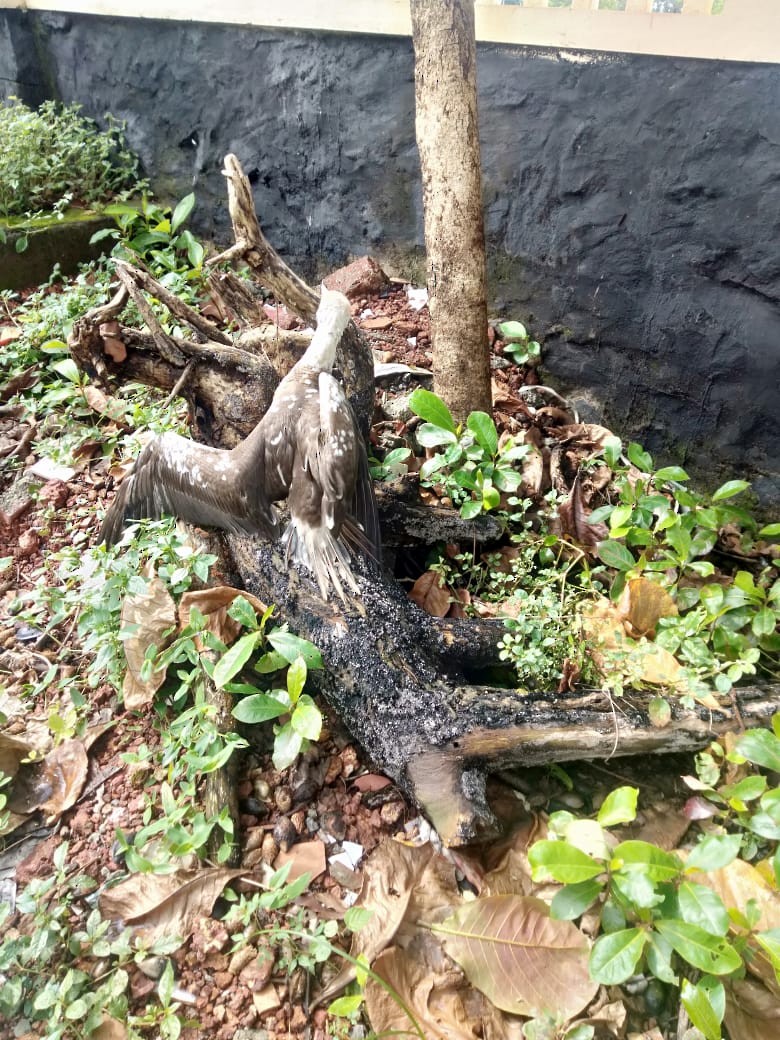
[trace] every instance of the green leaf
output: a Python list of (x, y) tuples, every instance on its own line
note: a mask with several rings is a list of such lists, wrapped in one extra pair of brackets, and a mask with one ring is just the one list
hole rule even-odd
[(319, 709), (310, 696), (304, 694), (300, 698), (291, 716), (291, 724), (293, 729), (303, 737), (309, 740), (315, 741), (319, 739), (322, 727), (322, 715)]
[(777, 624), (777, 619), (773, 610), (768, 607), (762, 607), (754, 616), (751, 625), (752, 630), (755, 635), (759, 637), (770, 635), (775, 631)]
[(492, 419), (486, 412), (474, 411), (469, 415), (466, 426), (474, 436), (477, 442), (491, 458), (496, 454), (498, 447), (498, 435), (495, 424)]
[(630, 928), (600, 936), (596, 941), (589, 957), (589, 973), (594, 980), (605, 985), (619, 985), (635, 973), (648, 939), (647, 932), (638, 928)]
[[(704, 985), (709, 980), (703, 979), (696, 985), (684, 977), (682, 984), (681, 1001), (693, 1025), (704, 1034), (706, 1040), (721, 1040), (721, 1024), (725, 1011), (725, 991), (722, 983), (716, 983), (712, 986)], [(722, 1008), (719, 1014), (716, 1008)]]
[(758, 533), (759, 537), (773, 537), (780, 536), (780, 523), (771, 523), (761, 528)]
[(657, 932), (652, 931), (646, 953), (648, 968), (656, 978), (672, 985), (679, 985), (679, 980), (672, 967), (671, 961), (674, 951), (670, 943)]
[(287, 666), (288, 663), (285, 657), (276, 651), (269, 651), (260, 657), (254, 666), (254, 670), (260, 674), (268, 674), (279, 670)]
[(499, 491), (490, 484), (486, 484), (483, 488), (482, 493), (482, 509), (487, 512), (498, 507), (501, 501)]
[(374, 916), (374, 911), (361, 906), (352, 906), (344, 913), (344, 924), (351, 932), (357, 932), (363, 929)]
[(239, 638), (222, 656), (215, 664), (212, 677), (213, 681), (218, 688), (223, 688), (244, 666), (260, 641), (262, 635), (258, 632), (250, 632)]
[(743, 480), (731, 480), (720, 486), (712, 495), (712, 502), (721, 501), (735, 496), (746, 490), (750, 487), (750, 483)]
[(51, 339), (43, 343), (39, 348), (40, 351), (45, 354), (66, 354), (70, 351), (67, 345), (64, 341), (57, 339)]
[(457, 427), (447, 406), (437, 395), (423, 388), (418, 388), (410, 395), (409, 404), (410, 409), (428, 423), (455, 434), (457, 431)]
[(265, 693), (259, 693), (245, 697), (232, 708), (232, 716), (242, 722), (253, 724), (260, 724), (279, 717), (290, 711), (290, 706), (272, 695)]
[(553, 898), (550, 909), (552, 918), (560, 920), (574, 920), (579, 917), (590, 907), (600, 894), (603, 888), (603, 884), (593, 878), (576, 884), (565, 885)]
[(735, 949), (721, 938), (712, 935), (697, 926), (683, 921), (671, 919), (658, 919), (655, 923), (657, 930), (668, 940), (675, 950), (686, 962), (703, 971), (716, 975), (725, 975), (737, 970), (742, 966), (742, 959)]
[(654, 477), (655, 481), (669, 481), (684, 482), (689, 480), (690, 478), (686, 471), (680, 467), (676, 466), (668, 466), (660, 469), (655, 472)]
[(52, 369), (72, 383), (76, 385), (80, 384), (80, 373), (75, 361), (70, 357), (66, 357), (50, 365)]
[(671, 707), (667, 699), (661, 696), (655, 696), (650, 699), (648, 706), (648, 713), (650, 720), (654, 727), (659, 728), (664, 728), (669, 724), (671, 717)]
[(534, 844), (529, 851), (529, 861), (532, 868), (532, 876), (534, 880), (544, 880), (550, 877), (564, 884), (574, 884), (594, 878), (605, 870), (605, 866), (580, 850), (564, 841), (542, 840)]
[(653, 461), (652, 456), (637, 443), (631, 442), (626, 449), (626, 453), (629, 459), (636, 467), (644, 472), (651, 472), (653, 467)]
[[(626, 504), (622, 504), (617, 506), (613, 509), (609, 518), (610, 531), (614, 531), (622, 527), (630, 521), (633, 511), (633, 506)], [(592, 515), (590, 519), (592, 521)]]
[(455, 433), (451, 431), (430, 423), (425, 422), (416, 429), (415, 434), (417, 440), (421, 447), (432, 448), (447, 444), (452, 444), (457, 443), (457, 438)]
[(465, 519), (473, 519), (482, 513), (482, 502), (478, 500), (469, 500), (462, 505), (460, 511), (461, 517)]
[(653, 882), (666, 882), (675, 880), (682, 871), (683, 864), (677, 856), (666, 852), (649, 843), (637, 840), (630, 840), (621, 843), (612, 851), (613, 870), (641, 868)]
[(302, 735), (293, 729), (291, 724), (287, 723), (280, 729), (275, 738), (272, 760), (275, 768), (280, 771), (286, 768), (294, 762), (300, 752), (303, 741)]
[(766, 951), (769, 956), (778, 979), (780, 982), (780, 927), (755, 933), (754, 937), (760, 946)]
[(528, 339), (528, 334), (525, 326), (520, 321), (507, 321), (499, 324), (498, 328), (502, 339), (506, 341), (516, 341)]
[(748, 731), (739, 738), (736, 743), (736, 749), (738, 753), (753, 763), (776, 772), (780, 772), (780, 739), (772, 732), (768, 730), (754, 729)]
[(728, 865), (738, 856), (741, 846), (741, 837), (738, 833), (734, 835), (711, 835), (701, 840), (694, 848), (687, 859), (685, 867), (686, 873), (694, 870), (709, 871), (720, 869)]
[(195, 193), (191, 193), (180, 200), (174, 210), (171, 221), (171, 233), (175, 232), (189, 217), (195, 205)]
[(90, 237), (89, 244), (95, 244), (103, 240), (108, 237), (116, 237), (118, 233), (114, 228), (107, 227), (98, 230)]
[(340, 997), (335, 1000), (328, 1006), (327, 1010), (330, 1015), (341, 1017), (348, 1017), (358, 1012), (363, 1002), (363, 994), (355, 994)]
[(20, 235), (15, 242), (15, 250), (17, 254), (21, 254), (28, 248), (29, 240), (27, 235)]
[(286, 683), (291, 702), (295, 704), (298, 700), (305, 686), (307, 675), (307, 669), (306, 662), (300, 654), (290, 666), (287, 673), (287, 681)]
[(597, 547), (598, 556), (606, 565), (622, 572), (627, 572), (636, 566), (636, 561), (633, 556), (627, 548), (619, 542), (611, 539), (607, 539), (599, 543)]
[(309, 670), (321, 669), (323, 664), (320, 652), (312, 643), (295, 635), (284, 629), (275, 629), (268, 634), (267, 639), (277, 652), (281, 654), (288, 663), (292, 664), (299, 655), (303, 658)]
[(675, 551), (677, 555), (682, 561), (686, 561), (689, 557), (691, 553), (692, 538), (689, 532), (679, 524), (675, 524), (666, 531), (665, 539), (672, 547)]
[(678, 900), (680, 912), (683, 920), (691, 924), (697, 925), (709, 933), (720, 936), (725, 936), (729, 928), (729, 917), (726, 909), (720, 897), (711, 889), (706, 886), (685, 880), (678, 889)]
[(605, 799), (598, 813), (597, 821), (603, 828), (629, 822), (635, 819), (638, 794), (638, 789), (629, 786), (625, 786), (612, 791)]
[(232, 602), (228, 608), (227, 612), (230, 617), (244, 627), (253, 630), (257, 628), (257, 621), (256, 614), (254, 609), (246, 598), (239, 595)]

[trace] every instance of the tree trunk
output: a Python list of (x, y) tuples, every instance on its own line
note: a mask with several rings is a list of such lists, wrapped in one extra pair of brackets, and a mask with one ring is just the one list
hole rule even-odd
[(476, 87), (476, 53), (473, 0), (411, 0), (411, 9), (415, 63), (416, 135), (421, 165), (433, 361), (434, 390), (446, 402), (457, 421), (463, 421), (471, 410), (491, 411), (491, 386), (487, 334), (486, 271)]

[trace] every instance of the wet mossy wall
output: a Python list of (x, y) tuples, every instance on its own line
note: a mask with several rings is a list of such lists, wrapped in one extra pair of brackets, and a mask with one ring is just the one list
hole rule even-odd
[[(585, 413), (644, 443), (664, 461), (681, 462), (709, 483), (745, 472), (766, 505), (780, 503), (780, 66), (627, 56), (606, 58), (485, 45), (479, 47), (480, 120), (493, 310), (529, 321), (544, 343), (545, 378), (579, 400)], [(197, 229), (223, 243), (230, 239), (220, 160), (235, 151), (251, 176), (260, 220), (269, 238), (285, 257), (312, 274), (369, 251), (400, 273), (420, 265), (423, 237), (419, 170), (415, 140), (412, 42), (400, 39), (0, 11), (0, 89), (34, 103), (49, 95), (80, 102), (96, 118), (109, 111), (128, 122), (128, 135), (158, 191), (177, 198), (195, 189)]]

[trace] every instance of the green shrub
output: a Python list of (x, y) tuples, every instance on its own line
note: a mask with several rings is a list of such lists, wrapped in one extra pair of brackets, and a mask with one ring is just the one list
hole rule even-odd
[(52, 101), (45, 101), (35, 112), (12, 96), (0, 106), (0, 216), (7, 218), (30, 215), (45, 210), (62, 211), (74, 201), (91, 204), (137, 189), (139, 176), (138, 160), (125, 143), (122, 124), (106, 115), (107, 129), (100, 131), (94, 121), (81, 115), (79, 105), (62, 106)]

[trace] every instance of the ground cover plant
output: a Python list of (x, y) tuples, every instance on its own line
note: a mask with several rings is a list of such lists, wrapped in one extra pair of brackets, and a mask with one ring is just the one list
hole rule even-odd
[[(721, 740), (661, 786), (651, 774), (632, 784), (611, 767), (598, 780), (578, 766), (531, 771), (506, 780), (512, 793), (506, 845), (441, 857), (392, 786), (361, 770), (355, 751), (310, 692), (320, 661), (317, 649), (286, 630), (271, 608), (228, 586), (215, 551), (184, 536), (171, 521), (140, 525), (117, 551), (90, 547), (109, 484), (149, 430), (185, 423), (180, 407), (139, 387), (97, 397), (67, 362), (68, 323), (108, 293), (109, 269), (101, 265), (21, 299), (6, 295), (5, 421), (7, 481), (23, 478), (27, 453), (71, 469), (44, 481), (5, 551), (5, 645), (27, 662), (24, 680), (7, 680), (4, 729), (26, 748), (8, 760), (14, 782), (4, 812), (19, 814), (18, 777), (29, 769), (33, 715), (48, 733), (41, 769), (64, 770), (69, 782), (41, 811), (66, 825), (28, 875), (0, 942), (0, 1005), (7, 1037), (20, 1023), (41, 1036), (231, 1036), (240, 1024), (267, 1027), (272, 1034), (350, 1035), (365, 1008), (375, 1034), (393, 1030), (434, 1038), (479, 1028), (487, 1035), (536, 1037), (674, 1036), (685, 1014), (702, 1036), (770, 1037), (778, 989), (778, 728)], [(450, 502), (464, 517), (500, 516), (505, 534), (493, 546), (443, 545), (410, 576), (440, 590), (424, 600), (443, 612), (504, 615), (503, 654), (516, 673), (509, 688), (609, 683), (615, 694), (637, 682), (659, 687), (656, 721), (662, 725), (676, 698), (704, 701), (748, 677), (772, 679), (777, 667), (776, 525), (760, 524), (742, 504), (749, 490), (738, 480), (707, 494), (694, 491), (680, 467), (659, 467), (638, 445), (620, 442), (610, 431), (551, 416), (550, 392), (533, 388), (535, 357), (516, 325), (494, 341), (494, 357), (513, 356), (494, 415), (479, 412), (460, 428), (433, 394), (415, 389), (405, 418), (375, 428), (378, 476), (417, 470), (424, 499)], [(202, 802), (207, 779), (240, 759), (240, 831)], [(134, 253), (171, 246), (186, 206), (129, 221), (118, 247), (146, 233), (169, 237), (135, 242)], [(201, 259), (186, 241), (166, 269), (198, 299)], [(78, 799), (93, 761), (109, 794), (94, 814)], [(401, 289), (371, 301), (374, 313), (393, 306), (409, 322)], [(369, 854), (358, 873), (351, 862), (327, 860), (329, 848), (348, 856), (350, 842)], [(236, 699), (232, 718), (220, 717), (212, 692)], [(321, 985), (323, 1005), (309, 1011), (306, 992)], [(115, 725), (119, 691), (129, 712)], [(665, 822), (664, 834), (651, 826), (655, 807)], [(345, 909), (357, 890), (363, 880), (357, 913)], [(408, 359), (425, 362), (419, 345), (409, 346)], [(416, 316), (418, 338), (425, 344), (424, 316)], [(240, 843), (242, 864), (228, 863)], [(404, 842), (380, 842), (398, 831)]]
[(100, 131), (94, 121), (82, 115), (79, 105), (61, 105), (47, 100), (36, 110), (32, 110), (13, 96), (0, 104), (0, 218), (31, 218), (44, 211), (62, 214), (71, 204), (90, 205), (124, 198), (143, 187), (140, 180), (138, 159), (125, 144), (123, 124), (106, 115), (106, 128)]

